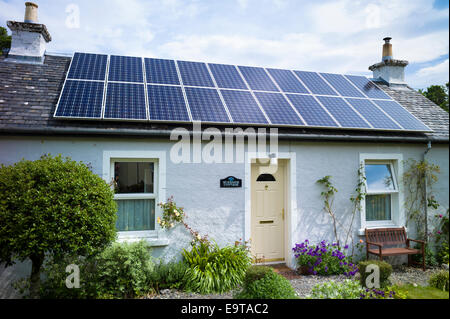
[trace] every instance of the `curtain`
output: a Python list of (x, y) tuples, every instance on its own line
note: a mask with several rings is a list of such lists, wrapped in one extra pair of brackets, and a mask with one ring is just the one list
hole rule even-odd
[(118, 218), (116, 224), (118, 231), (130, 231), (155, 230), (155, 199), (132, 199), (130, 200), (117, 200), (118, 208)]
[(378, 221), (391, 220), (391, 194), (383, 194), (379, 195), (366, 195), (366, 221)]

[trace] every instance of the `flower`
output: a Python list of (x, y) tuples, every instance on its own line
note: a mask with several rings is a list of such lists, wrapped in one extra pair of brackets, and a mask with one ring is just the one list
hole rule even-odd
[(171, 223), (170, 226), (172, 229), (174, 227), (174, 223)]
[(157, 223), (160, 224), (161, 224), (161, 219), (159, 216), (157, 219)]
[(361, 238), (359, 242), (362, 244), (363, 242), (363, 240)]
[(201, 240), (201, 237), (199, 233), (197, 236), (198, 241), (199, 240)]

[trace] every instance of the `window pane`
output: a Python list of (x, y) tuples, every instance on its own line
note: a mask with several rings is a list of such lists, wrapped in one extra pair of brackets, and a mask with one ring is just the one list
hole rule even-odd
[(116, 189), (116, 193), (120, 194), (123, 193), (154, 193), (154, 163), (130, 162), (115, 162), (115, 180), (117, 184)]
[(366, 204), (366, 221), (376, 221), (391, 220), (391, 195), (387, 194), (383, 194), (381, 195), (367, 195), (365, 200)]
[(390, 164), (365, 164), (365, 173), (367, 181), (368, 189), (369, 192), (374, 191), (391, 191), (395, 190), (391, 168)]
[(132, 200), (117, 200), (118, 208), (118, 218), (116, 224), (118, 231), (130, 231), (155, 230), (155, 201), (152, 199), (148, 199), (138, 200), (134, 199)]

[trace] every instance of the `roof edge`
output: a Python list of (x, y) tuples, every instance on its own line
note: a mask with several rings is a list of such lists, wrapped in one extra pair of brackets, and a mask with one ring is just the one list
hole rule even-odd
[[(11, 135), (38, 135), (51, 136), (59, 135), (96, 136), (112, 136), (152, 138), (163, 138), (171, 136), (172, 130), (149, 130), (127, 129), (106, 129), (75, 127), (53, 127), (39, 128), (7, 125), (0, 127), (0, 136)], [(314, 133), (310, 134), (306, 133), (278, 133), (279, 140), (310, 140), (333, 141), (377, 142), (392, 142), (415, 143), (425, 143), (429, 141), (440, 144), (449, 144), (449, 137), (426, 136), (382, 136), (360, 135), (362, 136), (346, 135), (320, 134)], [(224, 132), (221, 133), (224, 137)]]

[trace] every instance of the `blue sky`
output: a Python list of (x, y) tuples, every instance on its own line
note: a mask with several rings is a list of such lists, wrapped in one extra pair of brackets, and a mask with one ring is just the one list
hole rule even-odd
[[(39, 21), (47, 25), (53, 39), (47, 51), (71, 54), (75, 51), (168, 58), (187, 60), (249, 65), (329, 72), (371, 75), (368, 66), (381, 60), (382, 37), (391, 36), (394, 49), (394, 58), (411, 61), (406, 72), (406, 80), (413, 88), (423, 88), (433, 84), (444, 84), (449, 79), (449, 15), (448, 0), (376, 0), (306, 1), (292, 0), (80, 0), (35, 0), (39, 7)], [(23, 20), (25, 0), (0, 0), (0, 25), (6, 25), (7, 20)]]

